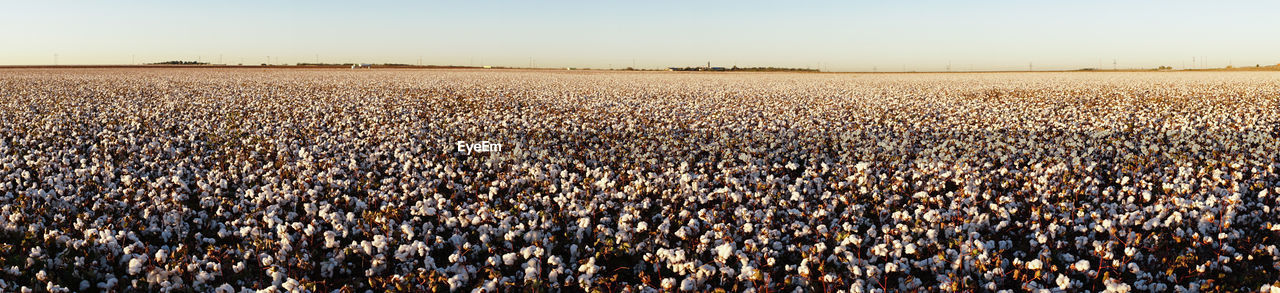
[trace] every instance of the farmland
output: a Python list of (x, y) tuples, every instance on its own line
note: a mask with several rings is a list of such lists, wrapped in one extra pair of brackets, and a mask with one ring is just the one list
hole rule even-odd
[[(459, 291), (543, 288), (613, 291), (913, 291), (1235, 291), (1280, 290), (1280, 200), (1280, 72), (1166, 72), (890, 74), (727, 73), (481, 70), (106, 68), (54, 69), (0, 69), (0, 291), (254, 291)], [(461, 153), (458, 144), (500, 144)]]

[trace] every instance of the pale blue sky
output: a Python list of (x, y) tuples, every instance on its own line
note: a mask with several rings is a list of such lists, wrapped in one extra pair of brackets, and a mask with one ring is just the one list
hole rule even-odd
[(0, 11), (0, 64), (53, 64), (55, 53), (59, 64), (118, 64), (197, 59), (208, 62), (260, 64), (270, 55), (275, 63), (320, 62), (415, 63), (465, 65), (527, 66), (532, 57), (538, 67), (625, 67), (633, 64), (647, 68), (696, 65), (818, 67), (832, 71), (945, 70), (949, 62), (954, 70), (1026, 69), (1030, 62), (1038, 69), (1110, 68), (1114, 58), (1120, 67), (1191, 66), (1192, 56), (1214, 67), (1280, 63), (1280, 1), (1046, 1), (723, 1), (406, 1), (166, 1), (6, 1)]

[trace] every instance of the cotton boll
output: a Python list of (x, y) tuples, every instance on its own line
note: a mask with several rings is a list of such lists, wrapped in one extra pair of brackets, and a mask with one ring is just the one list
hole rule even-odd
[(134, 258), (129, 260), (127, 272), (131, 275), (136, 275), (142, 271), (143, 267), (143, 263), (142, 259), (138, 258)]
[(727, 260), (731, 256), (733, 255), (734, 247), (733, 243), (726, 243), (716, 247), (717, 260), (722, 262)]
[(502, 259), (504, 264), (509, 266), (514, 264), (518, 261), (518, 257), (516, 253), (507, 253), (502, 255)]
[(288, 278), (285, 282), (281, 284), (281, 287), (285, 289), (286, 291), (291, 292), (296, 292), (301, 291), (298, 289), (301, 289), (301, 285), (297, 280), (290, 278)]
[(1072, 283), (1071, 279), (1064, 274), (1059, 274), (1056, 280), (1056, 284), (1057, 284), (1059, 289), (1063, 290), (1067, 290), (1071, 288)]
[[(661, 287), (666, 290), (671, 290), (675, 287), (676, 283), (675, 279), (669, 277), (667, 278), (662, 279), (661, 283)], [(686, 290), (686, 289), (681, 288), (683, 289), (681, 290)], [(687, 289), (687, 290), (691, 290), (692, 289)]]
[(1026, 264), (1027, 269), (1032, 270), (1039, 270), (1043, 268), (1043, 266), (1042, 262), (1038, 259), (1034, 259)]
[(1075, 270), (1083, 272), (1088, 271), (1089, 271), (1090, 267), (1090, 262), (1087, 260), (1083, 260), (1083, 259), (1074, 263), (1072, 266)]
[(685, 278), (685, 279), (681, 281), (680, 288), (681, 291), (691, 291), (695, 290), (695, 281), (691, 278)]
[(1131, 290), (1131, 287), (1127, 284), (1122, 283), (1108, 277), (1104, 282), (1106, 288), (1104, 292), (1126, 293)]

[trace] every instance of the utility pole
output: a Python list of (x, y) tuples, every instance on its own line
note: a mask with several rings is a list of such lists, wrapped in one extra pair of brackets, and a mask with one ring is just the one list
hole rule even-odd
[(1029, 62), (1028, 67), (1028, 71), (1035, 71), (1033, 70), (1033, 66), (1032, 62)]
[(54, 55), (54, 65), (58, 65), (58, 55), (56, 52)]
[(1118, 66), (1117, 68), (1117, 63), (1116, 59), (1113, 59), (1113, 70), (1117, 70)]

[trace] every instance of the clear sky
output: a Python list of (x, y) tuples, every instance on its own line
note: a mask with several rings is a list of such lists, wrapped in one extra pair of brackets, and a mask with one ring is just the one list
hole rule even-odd
[(0, 12), (0, 64), (121, 64), (178, 60), (249, 64), (306, 62), (418, 63), (444, 65), (529, 66), (531, 59), (537, 67), (628, 67), (655, 68), (698, 65), (807, 67), (835, 71), (946, 70), (949, 62), (953, 70), (1072, 69), (1087, 67), (1148, 67), (1160, 66), (1191, 67), (1193, 56), (1200, 66), (1280, 64), (1280, 1), (656, 1), (227, 1), (6, 1)]

